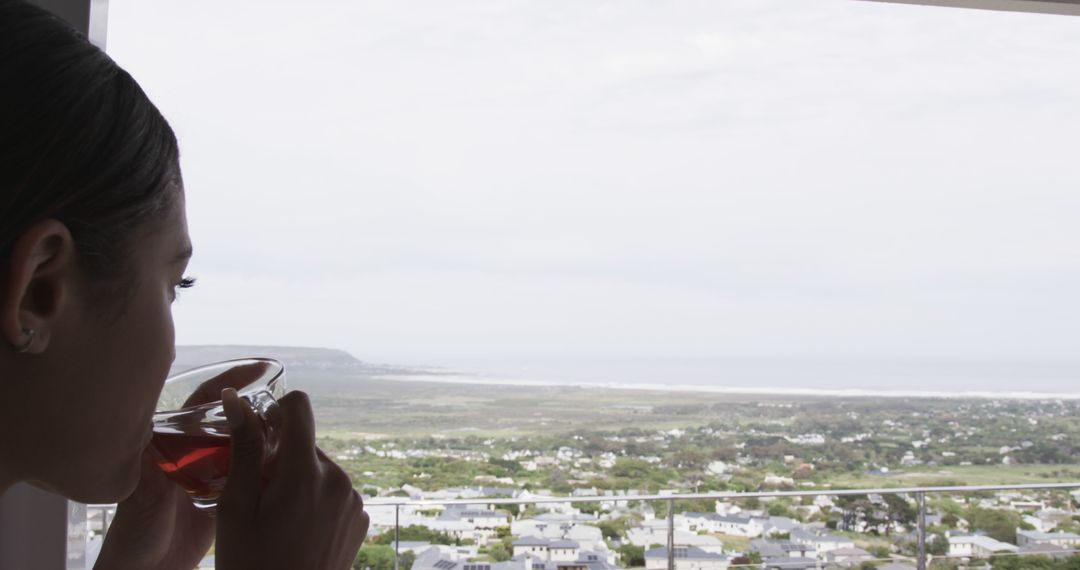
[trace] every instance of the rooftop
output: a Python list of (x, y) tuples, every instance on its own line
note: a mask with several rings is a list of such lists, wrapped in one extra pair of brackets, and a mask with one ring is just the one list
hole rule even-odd
[[(675, 547), (674, 552), (674, 557), (678, 559), (701, 560), (727, 560), (726, 556), (720, 554), (708, 552), (696, 547)], [(666, 559), (668, 556), (668, 551), (666, 547), (660, 547), (648, 551), (644, 554), (646, 558), (662, 558)]]

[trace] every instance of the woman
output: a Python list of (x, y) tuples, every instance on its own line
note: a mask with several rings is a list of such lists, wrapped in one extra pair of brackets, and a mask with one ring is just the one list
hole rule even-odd
[(220, 501), (216, 520), (196, 511), (182, 490), (168, 481), (146, 455), (152, 411), (175, 352), (171, 306), (177, 290), (194, 284), (183, 275), (191, 251), (184, 210), (184, 191), (175, 136), (165, 120), (128, 73), (56, 17), (21, 0), (0, 1), (0, 493), (21, 480), (81, 502), (120, 502), (96, 568), (193, 569), (215, 539), (218, 568), (338, 569), (350, 567), (369, 523), (348, 476), (315, 447), (312, 410), (305, 394), (295, 391), (280, 400), (283, 415), (282, 438), (272, 471), (263, 472), (263, 438), (258, 419), (231, 388), (221, 392), (234, 435), (230, 478)]

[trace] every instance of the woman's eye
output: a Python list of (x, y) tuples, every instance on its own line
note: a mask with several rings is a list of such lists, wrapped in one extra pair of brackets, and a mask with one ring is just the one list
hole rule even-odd
[(191, 277), (183, 277), (174, 287), (172, 296), (174, 300), (178, 298), (179, 294), (179, 290), (192, 288), (196, 284), (196, 279)]

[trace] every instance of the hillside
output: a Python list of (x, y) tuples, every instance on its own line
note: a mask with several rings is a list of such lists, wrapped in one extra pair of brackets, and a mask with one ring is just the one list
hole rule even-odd
[(342, 350), (325, 348), (241, 345), (192, 345), (177, 347), (177, 356), (173, 366), (174, 373), (201, 365), (225, 360), (255, 356), (271, 357), (282, 361), (289, 370), (300, 369), (332, 370), (339, 372), (358, 372), (371, 367)]

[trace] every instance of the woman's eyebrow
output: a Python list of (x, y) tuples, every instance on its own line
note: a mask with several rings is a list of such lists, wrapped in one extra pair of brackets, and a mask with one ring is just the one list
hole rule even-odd
[(174, 262), (183, 262), (188, 260), (192, 257), (193, 253), (193, 247), (189, 244), (174, 257)]

